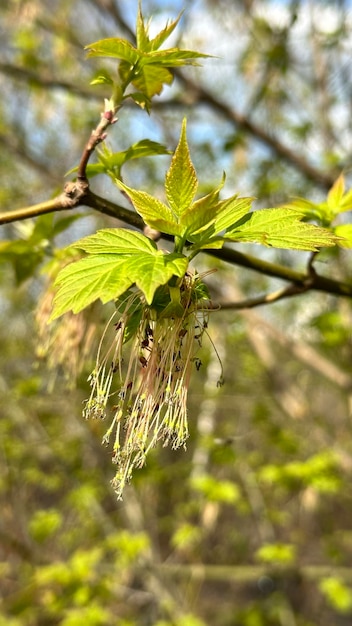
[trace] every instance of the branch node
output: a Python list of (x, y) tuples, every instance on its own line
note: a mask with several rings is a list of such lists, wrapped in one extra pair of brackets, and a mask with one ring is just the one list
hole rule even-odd
[(89, 187), (88, 181), (85, 178), (84, 180), (70, 181), (65, 184), (63, 193), (61, 197), (61, 203), (63, 208), (74, 208), (81, 204), (83, 199), (87, 194)]

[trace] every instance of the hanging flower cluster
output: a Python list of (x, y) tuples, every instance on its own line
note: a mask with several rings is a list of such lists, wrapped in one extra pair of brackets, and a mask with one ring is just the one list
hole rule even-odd
[[(112, 423), (102, 441), (108, 444), (113, 433), (115, 437), (113, 445), (113, 461), (118, 465), (113, 486), (119, 498), (135, 467), (142, 467), (149, 451), (159, 440), (175, 449), (184, 445), (188, 437), (187, 396), (192, 367), (199, 369), (201, 362), (195, 355), (201, 343), (204, 330), (207, 326), (207, 311), (201, 307), (201, 300), (208, 299), (205, 287), (197, 275), (186, 273), (180, 286), (159, 288), (151, 307), (144, 302), (140, 292), (129, 290), (117, 304), (117, 308), (106, 326), (99, 348), (95, 367), (89, 378), (92, 388), (90, 397), (85, 405), (84, 414), (85, 418), (106, 418), (110, 398), (114, 401)], [(125, 354), (129, 355), (125, 362)]]

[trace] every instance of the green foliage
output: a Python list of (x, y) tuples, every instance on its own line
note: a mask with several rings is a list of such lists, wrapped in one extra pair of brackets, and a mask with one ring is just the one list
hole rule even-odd
[[(328, 193), (325, 201), (319, 203), (315, 203), (304, 198), (295, 198), (289, 206), (297, 209), (302, 212), (306, 219), (315, 220), (324, 226), (331, 227), (338, 216), (344, 213), (352, 210), (352, 190), (345, 191), (345, 179), (343, 174), (340, 174), (331, 188)], [(341, 225), (333, 228), (336, 235), (343, 237), (343, 230), (346, 234), (350, 231)], [(342, 240), (338, 244), (344, 247), (351, 247)]]
[(55, 509), (45, 510), (37, 510), (29, 522), (29, 531), (34, 540), (40, 543), (51, 537), (62, 525), (62, 515)]
[(151, 304), (156, 290), (159, 286), (164, 284), (173, 276), (183, 276), (187, 267), (187, 260), (183, 255), (175, 253), (166, 254), (156, 248), (156, 244), (140, 233), (136, 233), (123, 229), (105, 229), (74, 244), (74, 247), (86, 251), (89, 256), (67, 266), (60, 272), (56, 280), (56, 284), (59, 288), (54, 300), (54, 305), (51, 321), (69, 310), (77, 313), (99, 298), (105, 303), (111, 300), (116, 299), (124, 293), (134, 284), (144, 293), (147, 303)]
[[(350, 432), (351, 314), (349, 299), (317, 291), (253, 312), (226, 311), (278, 293), (277, 279), (238, 266), (234, 269), (201, 252), (226, 246), (255, 254), (256, 267), (300, 268), (300, 276), (314, 279), (314, 272), (350, 285), (348, 249), (351, 245), (348, 122), (335, 111), (348, 111), (352, 83), (345, 69), (345, 48), (351, 34), (342, 3), (312, 3), (308, 21), (305, 2), (283, 3), (278, 20), (273, 3), (264, 14), (260, 3), (210, 2), (178, 18), (151, 37), (139, 10), (135, 42), (123, 40), (129, 26), (113, 3), (57, 2), (53, 19), (51, 3), (35, 0), (30, 3), (1, 3), (3, 31), (0, 178), (1, 211), (40, 200), (60, 191), (64, 172), (77, 159), (98, 116), (96, 100), (111, 92), (102, 114), (115, 112), (130, 101), (151, 112), (154, 96), (171, 83), (180, 65), (194, 65), (207, 55), (176, 48), (159, 49), (179, 24), (188, 46), (221, 53), (199, 80), (196, 66), (159, 100), (152, 117), (127, 106), (85, 172), (97, 191), (116, 201), (116, 187), (126, 192), (147, 222), (169, 236), (170, 244), (157, 244), (136, 232), (112, 228), (111, 217), (97, 217), (88, 208), (58, 212), (4, 227), (0, 248), (0, 299), (3, 323), (0, 328), (0, 417), (1, 591), (0, 624), (12, 626), (103, 624), (159, 626), (327, 626), (351, 618), (350, 566), (352, 555), (350, 482), (352, 453)], [(170, 381), (176, 381), (184, 364), (178, 353), (190, 338), (184, 361), (196, 346), (189, 396), (187, 452), (152, 445), (146, 465), (136, 474), (120, 503), (110, 488), (112, 449), (100, 446), (107, 425), (99, 420), (86, 422), (79, 417), (90, 390), (86, 380), (110, 310), (117, 321), (110, 334), (116, 339), (118, 323), (126, 314), (123, 360), (106, 359), (106, 372), (121, 368), (122, 376), (132, 362), (142, 381), (149, 374), (139, 357), (147, 358), (154, 342), (139, 330), (144, 315), (164, 329), (158, 346), (159, 354), (171, 344)], [(171, 154), (166, 147), (177, 144), (178, 115), (187, 117), (192, 133), (192, 163), (184, 125), (162, 189), (163, 170), (151, 156)], [(53, 288), (40, 297), (41, 285), (71, 259), (58, 278), (55, 324), (47, 326)], [(55, 328), (57, 341), (47, 345), (48, 362), (43, 362), (32, 315), (39, 299), (38, 318), (47, 339)], [(124, 401), (119, 371), (113, 372), (115, 384), (107, 401), (107, 413)], [(95, 69), (90, 71), (77, 42), (96, 41)], [(222, 360), (226, 385), (216, 388), (220, 366), (207, 341), (208, 332)], [(225, 308), (203, 319), (198, 315), (211, 299)], [(158, 388), (168, 379), (158, 366), (148, 380)], [(177, 401), (166, 388), (164, 411), (175, 409)], [(252, 199), (233, 192), (256, 196), (260, 206), (280, 207), (251, 211)], [(70, 391), (63, 382), (74, 363), (79, 365), (79, 375), (69, 375)], [(120, 422), (122, 444), (133, 417), (126, 411), (130, 421)], [(230, 197), (226, 199), (225, 176), (217, 183), (218, 170), (226, 169)], [(166, 4), (155, 0), (155, 13), (163, 14)], [(231, 67), (227, 64), (226, 39), (231, 44)], [(115, 302), (107, 312), (96, 300)], [(194, 280), (188, 301), (184, 281)], [(135, 362), (130, 360), (133, 345), (139, 345)], [(337, 244), (333, 250), (317, 255), (317, 250)], [(140, 139), (151, 131), (158, 141)], [(286, 204), (298, 191), (302, 198)], [(199, 273), (190, 266), (196, 257)], [(137, 387), (125, 405), (134, 401)]]
[(171, 543), (176, 549), (183, 550), (190, 548), (198, 544), (202, 536), (202, 532), (200, 528), (191, 524), (187, 523), (182, 525), (176, 530), (171, 539)]
[(207, 623), (200, 619), (196, 615), (188, 614), (181, 617), (171, 621), (165, 620), (158, 620), (154, 626), (205, 626)]
[(275, 565), (291, 565), (294, 563), (296, 555), (294, 546), (289, 544), (283, 544), (279, 543), (271, 544), (263, 544), (256, 552), (256, 557), (259, 561), (270, 564)]
[(294, 461), (281, 465), (270, 464), (263, 467), (260, 473), (261, 479), (270, 483), (285, 486), (291, 489), (295, 488), (311, 487), (318, 492), (327, 494), (332, 493), (337, 493), (341, 487), (341, 482), (339, 474), (339, 460), (333, 452), (329, 451), (325, 451), (316, 454), (304, 461)]
[(211, 476), (202, 476), (192, 480), (192, 488), (203, 495), (208, 501), (215, 502), (221, 502), (229, 504), (236, 504), (240, 499), (240, 491), (237, 485), (229, 481), (224, 481), (217, 480)]
[(120, 38), (110, 38), (97, 41), (87, 46), (88, 52), (88, 57), (103, 57), (119, 59), (119, 81), (116, 89), (122, 94), (130, 83), (137, 91), (124, 97), (130, 97), (141, 107), (150, 110), (150, 102), (153, 97), (160, 94), (164, 85), (170, 85), (173, 81), (173, 76), (169, 69), (191, 64), (196, 64), (197, 59), (208, 57), (208, 55), (188, 50), (181, 50), (177, 47), (164, 50), (158, 50), (171, 34), (177, 25), (181, 16), (169, 24), (153, 38), (149, 38), (148, 29), (144, 22), (140, 7), (137, 19), (137, 47)]
[(339, 613), (346, 614), (351, 613), (352, 609), (352, 591), (344, 582), (337, 577), (333, 576), (322, 579), (318, 587), (325, 597), (328, 603)]
[(291, 249), (317, 251), (323, 246), (335, 246), (336, 240), (326, 229), (316, 227), (313, 225), (302, 223), (303, 212), (301, 213), (284, 208), (275, 208), (256, 211), (247, 216), (236, 224), (229, 227), (224, 237), (231, 241), (255, 242), (272, 247)]
[(193, 242), (189, 259), (193, 258), (201, 249), (222, 246), (225, 241), (239, 241), (260, 243), (270, 246), (317, 251), (320, 246), (335, 246), (335, 237), (327, 230), (301, 222), (302, 213), (283, 208), (262, 210), (247, 214), (252, 199), (233, 196), (225, 200), (219, 200), (219, 193), (223, 183), (205, 196), (195, 201), (198, 184), (196, 173), (190, 156), (186, 134), (186, 122), (184, 119), (178, 144), (165, 177), (165, 190), (168, 206), (146, 192), (134, 190), (117, 179), (117, 184), (130, 198), (136, 209), (148, 226), (175, 237), (174, 253), (166, 254), (159, 250), (153, 242), (144, 236), (123, 230), (105, 230), (77, 242), (74, 246), (91, 255), (65, 267), (58, 275), (55, 285), (59, 288), (54, 300), (54, 306), (51, 321), (70, 310), (77, 313), (100, 297), (103, 304), (119, 297), (134, 284), (142, 291), (148, 304), (152, 304), (154, 295), (158, 287), (165, 284), (174, 277), (183, 277), (187, 271), (188, 261), (182, 254), (187, 241)]
[[(88, 165), (86, 169), (87, 176), (91, 178), (99, 174), (105, 174), (111, 177), (114, 182), (121, 178), (121, 170), (123, 165), (128, 161), (150, 156), (163, 155), (170, 154), (170, 151), (160, 144), (148, 139), (144, 139), (130, 146), (127, 150), (113, 153), (105, 143), (101, 150), (97, 150), (98, 163)], [(73, 173), (77, 171), (78, 167), (74, 167), (67, 174)]]

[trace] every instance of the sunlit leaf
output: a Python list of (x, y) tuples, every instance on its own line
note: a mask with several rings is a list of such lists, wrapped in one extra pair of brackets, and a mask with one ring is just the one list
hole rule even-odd
[(172, 48), (165, 50), (158, 50), (150, 53), (143, 58), (143, 63), (154, 64), (159, 64), (165, 67), (178, 67), (186, 65), (198, 65), (195, 59), (208, 58), (210, 55), (188, 50), (184, 50), (177, 48)]
[(58, 289), (54, 299), (54, 303), (51, 321), (70, 310), (77, 313), (99, 298), (104, 303), (116, 299), (135, 283), (141, 290), (150, 305), (157, 287), (168, 282), (172, 276), (183, 276), (186, 271), (188, 263), (187, 258), (180, 254), (167, 254), (157, 249), (155, 243), (140, 233), (135, 232), (124, 229), (104, 229), (77, 242), (71, 246), (89, 253), (89, 256), (69, 264), (59, 272), (55, 284)]
[[(166, 147), (159, 143), (148, 139), (144, 139), (129, 147), (128, 149), (118, 152), (111, 152), (105, 144), (102, 149), (96, 152), (100, 163), (88, 164), (86, 168), (86, 173), (89, 178), (102, 173), (112, 173), (116, 176), (118, 176), (122, 165), (128, 161), (149, 156), (167, 155), (171, 153)], [(77, 172), (78, 166), (70, 170), (66, 175), (67, 175)]]
[[(248, 213), (251, 206), (252, 198), (239, 198), (235, 195), (227, 199), (218, 202), (207, 210), (204, 210), (204, 218), (208, 217), (208, 222), (204, 222), (204, 227), (201, 231), (200, 225), (197, 229), (195, 228), (187, 234), (189, 240), (198, 244), (203, 247), (206, 242), (213, 239), (213, 237), (224, 231)], [(190, 213), (192, 213), (197, 202), (190, 208)]]
[(248, 214), (238, 222), (224, 235), (225, 239), (233, 241), (253, 242), (272, 247), (312, 251), (316, 251), (321, 247), (332, 246), (336, 245), (336, 238), (330, 231), (301, 221), (302, 215), (287, 208), (279, 208), (277, 209), (264, 209)]
[(125, 259), (113, 254), (106, 255), (91, 255), (70, 264), (60, 271), (55, 284), (58, 288), (53, 304), (53, 309), (50, 321), (71, 310), (77, 313), (99, 298), (105, 303), (120, 296), (133, 282), (128, 275), (122, 271)]
[(198, 184), (197, 178), (193, 164), (191, 160), (187, 142), (186, 129), (186, 120), (183, 120), (180, 139), (172, 159), (170, 167), (166, 175), (165, 184), (166, 195), (171, 208), (175, 214), (179, 217), (189, 208), (195, 196), (197, 190)]
[(329, 208), (335, 213), (337, 208), (337, 211), (339, 207), (344, 194), (345, 188), (345, 183), (343, 173), (337, 179), (334, 184), (329, 191), (327, 197), (327, 203)]
[(337, 243), (340, 247), (347, 248), (352, 248), (352, 224), (343, 224), (336, 226), (333, 230), (335, 234), (339, 239)]
[(150, 40), (150, 51), (154, 51), (160, 48), (160, 47), (168, 38), (172, 33), (178, 24), (182, 16), (183, 10), (176, 19), (172, 21), (167, 23), (166, 27), (157, 34), (154, 38)]
[(137, 48), (143, 51), (149, 51), (150, 47), (150, 40), (148, 34), (148, 26), (146, 26), (143, 17), (140, 4), (139, 5), (137, 14), (136, 31), (136, 38)]
[(165, 233), (173, 235), (183, 235), (184, 229), (177, 221), (176, 217), (169, 207), (157, 199), (145, 192), (135, 190), (130, 188), (121, 182), (117, 181), (118, 186), (129, 196), (136, 210), (146, 223), (151, 227)]
[(94, 234), (81, 239), (70, 246), (92, 254), (114, 254), (131, 256), (139, 252), (154, 254), (157, 250), (156, 244), (150, 239), (138, 232), (121, 228), (116, 228), (112, 229), (103, 229), (98, 231)]
[(155, 65), (146, 65), (141, 72), (138, 73), (137, 77), (132, 80), (133, 86), (138, 89), (150, 99), (155, 95), (159, 95), (161, 93), (164, 84), (171, 85), (173, 81), (173, 75), (168, 69)]
[(106, 38), (85, 46), (85, 50), (88, 50), (87, 57), (102, 57), (117, 58), (125, 61), (132, 65), (136, 64), (140, 58), (140, 54), (138, 50), (127, 41), (120, 38)]

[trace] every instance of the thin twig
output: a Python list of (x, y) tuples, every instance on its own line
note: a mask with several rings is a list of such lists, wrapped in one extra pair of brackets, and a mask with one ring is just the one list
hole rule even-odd
[(109, 101), (106, 101), (107, 108), (101, 115), (100, 121), (96, 128), (92, 132), (88, 141), (83, 151), (81, 159), (78, 167), (77, 180), (82, 182), (83, 181), (89, 183), (86, 174), (86, 168), (90, 157), (98, 144), (105, 140), (107, 135), (106, 131), (109, 126), (118, 120), (115, 116), (116, 110), (111, 110), (109, 107)]
[(271, 304), (283, 299), (301, 294), (310, 289), (311, 287), (307, 285), (306, 287), (294, 284), (291, 285), (273, 292), (252, 298), (245, 299), (238, 302), (217, 302), (209, 306), (210, 309), (233, 310), (237, 310), (253, 308), (264, 305)]
[(15, 80), (23, 81), (44, 89), (63, 90), (82, 98), (92, 100), (102, 100), (102, 90), (89, 88), (74, 82), (70, 82), (55, 77), (51, 74), (40, 73), (27, 68), (8, 63), (0, 62), (0, 73), (11, 77)]

